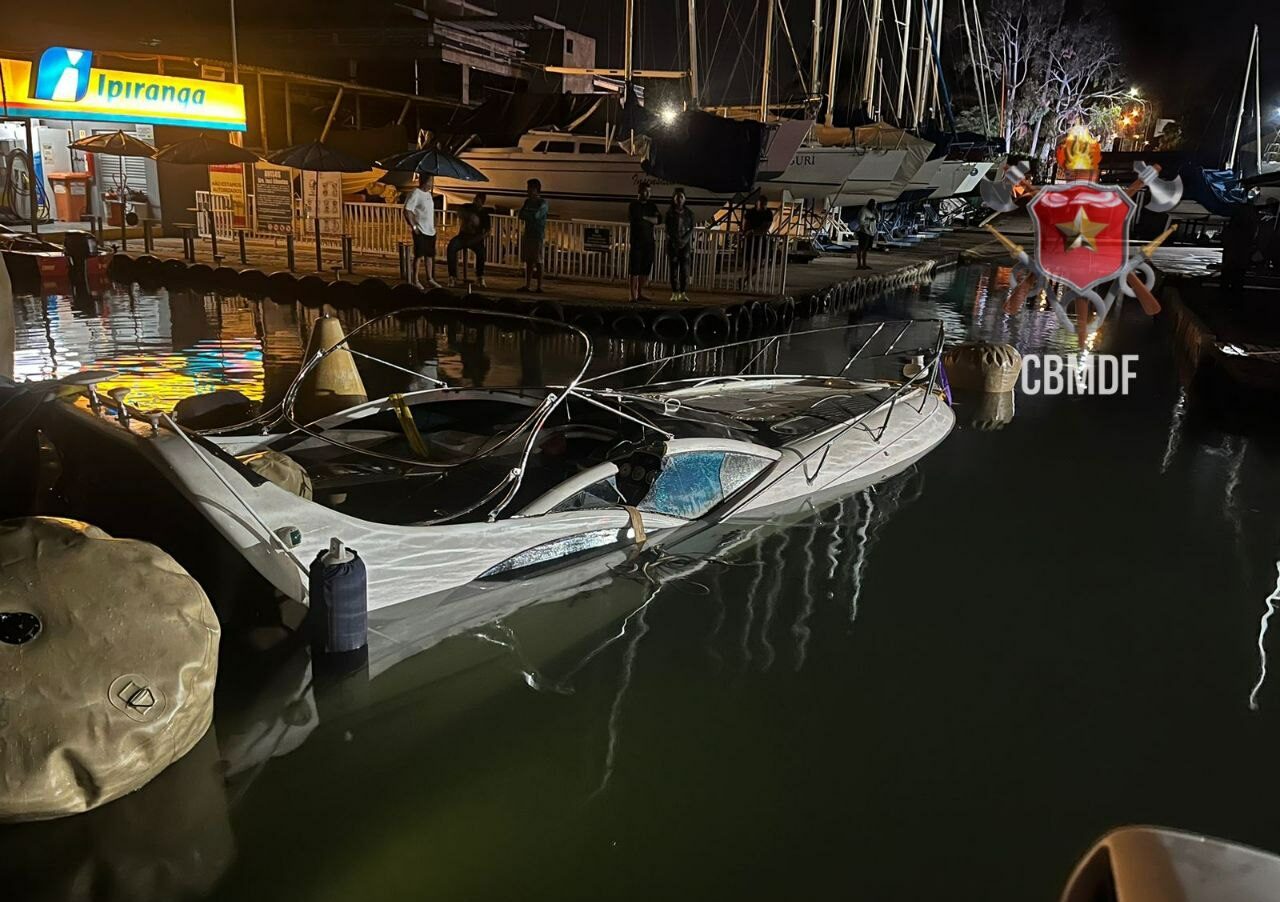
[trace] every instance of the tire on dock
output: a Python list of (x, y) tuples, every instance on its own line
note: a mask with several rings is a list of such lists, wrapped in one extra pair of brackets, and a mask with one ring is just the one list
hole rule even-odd
[(188, 283), (198, 288), (205, 289), (212, 287), (213, 280), (214, 268), (208, 264), (196, 262), (191, 264), (187, 267), (186, 276)]
[(268, 296), (275, 302), (288, 303), (296, 300), (299, 294), (299, 286), (297, 277), (293, 273), (286, 271), (276, 271), (267, 276), (268, 288)]
[(297, 285), (298, 297), (305, 306), (318, 306), (324, 302), (329, 282), (317, 274), (309, 274), (298, 279)]
[(392, 289), (385, 280), (375, 277), (367, 277), (355, 284), (358, 290), (361, 305), (372, 307), (386, 303), (391, 299)]
[(272, 287), (269, 277), (262, 270), (252, 269), (239, 272), (238, 288), (241, 294), (249, 298), (262, 299), (269, 297)]
[(645, 321), (638, 313), (629, 311), (615, 316), (611, 323), (611, 329), (616, 336), (624, 338), (641, 338), (647, 333), (647, 327)]
[(563, 306), (557, 301), (549, 299), (543, 299), (536, 302), (527, 314), (532, 317), (560, 322), (565, 322), (565, 314)]
[(749, 305), (745, 303), (732, 308), (729, 314), (736, 337), (743, 339), (751, 337), (755, 330), (756, 325), (753, 319)]
[(139, 269), (135, 259), (125, 254), (117, 253), (112, 256), (108, 264), (108, 274), (114, 281), (123, 282), (135, 280)]
[(324, 293), (324, 302), (339, 308), (354, 307), (360, 298), (360, 293), (356, 283), (338, 279), (328, 283)]
[(391, 287), (389, 293), (389, 298), (396, 307), (418, 306), (425, 302), (425, 294), (421, 289), (408, 282), (404, 282)]
[(604, 317), (597, 311), (588, 309), (572, 314), (570, 320), (571, 324), (588, 333), (604, 331), (605, 325)]
[(244, 286), (240, 276), (240, 272), (231, 267), (219, 266), (212, 273), (212, 283), (220, 294), (228, 295), (243, 294)]
[(649, 327), (657, 340), (673, 342), (683, 340), (689, 334), (689, 322), (681, 312), (667, 309), (656, 314), (650, 322)]
[(695, 339), (700, 343), (711, 344), (727, 340), (732, 332), (732, 325), (727, 313), (721, 308), (717, 307), (701, 311), (695, 317), (692, 324), (692, 332)]

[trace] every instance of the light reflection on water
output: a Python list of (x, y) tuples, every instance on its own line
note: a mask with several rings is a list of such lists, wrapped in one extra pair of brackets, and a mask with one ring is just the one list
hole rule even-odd
[[(640, 570), (621, 570), (563, 601), (532, 605), (477, 635), (452, 639), (375, 677), (330, 684), (314, 677), (304, 649), (282, 664), (247, 670), (225, 642), (213, 751), (221, 771), (194, 757), (174, 770), (189, 807), (205, 805), (203, 819), (175, 817), (172, 777), (110, 806), (97, 817), (25, 831), (22, 851), (64, 848), (69, 834), (122, 898), (139, 899), (141, 851), (187, 894), (215, 898), (652, 898), (679, 885), (681, 897), (1054, 898), (1076, 855), (1108, 827), (1149, 820), (1280, 849), (1269, 770), (1280, 738), (1280, 688), (1257, 683), (1259, 622), (1274, 584), (1280, 535), (1280, 459), (1271, 443), (1206, 427), (1177, 382), (1165, 334), (1134, 311), (1106, 325), (1093, 348), (1141, 357), (1132, 397), (1019, 397), (1017, 415), (997, 432), (961, 428), (916, 468), (860, 494), (769, 524), (726, 524)], [(19, 364), (29, 376), (91, 365), (165, 372), (157, 406), (210, 387), (234, 386), (253, 397), (276, 398), (300, 361), (309, 310), (229, 299), (116, 294), (87, 314), (61, 299), (19, 304)], [(1077, 354), (1077, 341), (1042, 300), (1015, 318), (1003, 314), (1009, 269), (972, 267), (945, 272), (927, 289), (893, 296), (867, 316), (940, 318), (949, 340), (1008, 340), (1025, 353)], [(460, 383), (563, 379), (563, 349), (492, 328), (406, 324), (368, 338), (368, 350)], [(655, 343), (608, 340), (596, 346), (608, 366), (638, 362), (669, 350)], [(111, 839), (127, 814), (134, 856), (124, 856)], [(70, 882), (49, 885), (43, 898), (74, 898)]]

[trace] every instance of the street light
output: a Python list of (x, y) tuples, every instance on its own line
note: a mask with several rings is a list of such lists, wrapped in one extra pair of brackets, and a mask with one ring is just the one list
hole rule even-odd
[(1128, 96), (1135, 99), (1140, 96), (1140, 92), (1138, 86), (1132, 86), (1128, 92)]

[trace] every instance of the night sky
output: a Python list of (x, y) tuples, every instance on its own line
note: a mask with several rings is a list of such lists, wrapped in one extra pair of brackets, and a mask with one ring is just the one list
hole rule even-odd
[[(1169, 115), (1184, 119), (1190, 139), (1218, 143), (1240, 90), (1251, 25), (1256, 20), (1262, 26), (1264, 116), (1274, 118), (1280, 103), (1280, 2), (1205, 2), (1116, 0), (1106, 6), (1115, 17), (1133, 81)], [(227, 0), (136, 0), (114, 4), (106, 0), (65, 0), (49, 5), (27, 4), (21, 17), (10, 17), (0, 25), (0, 47), (27, 50), (53, 43), (89, 43), (89, 37), (105, 48), (146, 50), (140, 41), (155, 37), (178, 53), (200, 44), (206, 53), (228, 56)], [(715, 103), (751, 101), (758, 89), (761, 16), (759, 0), (699, 0), (700, 18), (704, 23), (701, 44), (707, 89), (705, 99)], [(489, 0), (500, 15), (514, 17), (537, 13), (592, 35), (600, 41), (600, 62), (621, 65), (623, 0)], [(341, 0), (241, 0), (237, 3), (242, 35), (263, 24), (349, 22), (370, 10), (392, 7), (374, 0), (359, 4)], [(638, 0), (638, 65), (649, 67), (679, 67), (684, 59), (684, 0)], [(783, 0), (802, 65), (806, 66), (811, 0)], [(795, 86), (790, 51), (780, 46), (780, 90)]]

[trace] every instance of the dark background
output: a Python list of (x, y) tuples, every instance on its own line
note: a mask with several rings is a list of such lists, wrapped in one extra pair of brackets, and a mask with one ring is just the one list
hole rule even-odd
[[(1164, 115), (1182, 120), (1189, 144), (1208, 150), (1221, 144), (1238, 100), (1252, 23), (1262, 26), (1264, 123), (1275, 120), (1280, 103), (1280, 2), (1218, 2), (1116, 0), (1102, 7), (1114, 20), (1132, 79)], [(104, 49), (230, 57), (227, 0), (133, 0), (127, 3), (98, 0), (65, 0), (55, 4), (24, 4), (20, 15), (0, 16), (0, 49), (35, 51), (51, 44), (84, 45)], [(762, 0), (699, 0), (700, 50), (707, 103), (752, 102), (759, 94)], [(242, 61), (271, 65), (253, 39), (255, 29), (296, 25), (304, 27), (408, 21), (384, 0), (356, 3), (321, 0), (239, 0), (238, 9)], [(489, 0), (500, 16), (516, 18), (540, 14), (598, 39), (598, 63), (621, 65), (623, 0)], [(686, 55), (683, 0), (637, 0), (637, 66), (667, 68), (680, 67)], [(783, 0), (802, 67), (806, 69), (811, 1)], [(799, 92), (790, 51), (781, 39), (777, 45), (778, 72), (774, 97)], [(861, 45), (861, 3), (849, 1), (855, 19), (846, 35), (852, 61)], [(960, 106), (969, 87), (966, 79), (952, 73), (951, 86)], [(943, 48), (948, 68), (959, 65), (958, 47)], [(1089, 15), (1087, 3), (1073, 1), (1073, 15)], [(839, 79), (845, 84), (854, 77), (851, 64)], [(831, 0), (824, 3), (829, 17)]]

